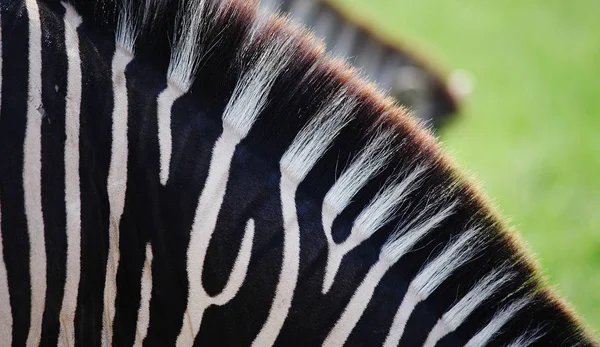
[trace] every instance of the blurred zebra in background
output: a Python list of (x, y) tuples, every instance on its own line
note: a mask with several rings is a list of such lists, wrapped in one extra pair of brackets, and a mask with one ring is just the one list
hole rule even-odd
[(329, 51), (335, 56), (345, 59), (360, 69), (364, 76), (392, 95), (400, 104), (410, 108), (415, 116), (422, 120), (426, 126), (438, 129), (455, 115), (459, 111), (461, 99), (470, 94), (471, 84), (468, 75), (461, 71), (455, 71), (448, 78), (432, 64), (405, 45), (399, 44), (384, 37), (359, 18), (344, 10), (333, 2), (326, 0), (262, 0), (261, 4), (264, 9), (274, 12), (279, 11), (290, 14), (293, 19), (311, 28), (319, 38), (323, 38)]

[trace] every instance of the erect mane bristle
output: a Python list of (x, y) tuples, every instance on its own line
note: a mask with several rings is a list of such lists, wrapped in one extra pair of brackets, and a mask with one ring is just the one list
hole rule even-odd
[[(479, 292), (498, 301), (484, 307), (462, 302), (470, 312), (487, 326), (457, 328), (455, 335), (472, 338), (471, 344), (489, 341), (502, 329), (504, 342), (537, 340), (540, 344), (558, 339), (567, 343), (593, 344), (593, 340), (578, 319), (564, 303), (553, 294), (539, 274), (538, 265), (524, 250), (521, 242), (473, 181), (467, 178), (441, 147), (435, 137), (404, 109), (397, 106), (372, 85), (365, 82), (346, 64), (323, 53), (324, 47), (305, 30), (292, 24), (285, 17), (257, 15), (256, 2), (205, 0), (134, 2), (142, 8), (132, 9), (133, 17), (118, 25), (118, 18), (110, 7), (123, 8), (129, 1), (88, 2), (73, 0), (85, 19), (111, 31), (139, 58), (154, 61), (156, 69), (167, 71), (169, 82), (179, 89), (178, 96), (185, 94), (212, 101), (211, 107), (223, 113), (222, 125), (271, 166), (279, 169), (301, 195), (330, 215), (327, 239), (329, 248), (339, 247), (332, 228), (335, 218), (353, 220), (348, 243), (351, 247), (338, 252), (341, 257), (326, 268), (331, 284), (323, 286), (324, 293), (335, 288), (334, 280), (343, 257), (369, 239), (373, 249), (382, 250), (375, 259), (376, 264), (408, 284), (408, 292), (413, 300), (400, 308), (392, 326), (401, 332), (407, 324), (403, 315), (425, 299), (458, 327), (454, 297), (475, 297)], [(358, 318), (344, 314), (326, 341), (332, 345), (342, 344), (350, 333), (343, 324)], [(342, 177), (347, 170), (363, 179), (358, 183)], [(523, 323), (542, 324), (523, 335)], [(360, 308), (360, 299), (350, 300), (349, 307)], [(352, 163), (369, 163), (363, 172)], [(164, 28), (163, 33), (151, 34), (153, 27)], [(152, 14), (162, 10), (167, 12), (164, 17)], [(543, 326), (549, 321), (560, 328)], [(142, 34), (130, 35), (134, 27)], [(431, 342), (442, 337), (431, 334)], [(330, 188), (339, 182), (338, 191)], [(500, 285), (497, 281), (499, 277), (506, 280)], [(381, 274), (381, 282), (390, 281)], [(397, 336), (389, 336), (392, 345)], [(168, 177), (160, 177), (165, 185)]]

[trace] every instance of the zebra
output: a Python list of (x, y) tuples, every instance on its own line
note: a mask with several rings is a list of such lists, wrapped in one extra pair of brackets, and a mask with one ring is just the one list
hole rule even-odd
[(2, 0), (0, 8), (0, 339), (2, 346), (380, 346), (595, 346), (596, 342), (585, 326), (545, 282), (509, 227), (483, 196), (442, 151), (433, 136), (390, 99), (359, 78), (347, 64), (324, 53), (324, 48), (306, 31), (283, 18), (261, 13), (256, 2), (237, 0), (72, 0)]
[(436, 130), (451, 120), (460, 110), (460, 102), (472, 91), (471, 79), (465, 71), (457, 70), (451, 73), (447, 79), (437, 66), (405, 44), (400, 44), (381, 34), (365, 21), (353, 15), (334, 2), (325, 0), (261, 0), (261, 6), (270, 11), (281, 11), (290, 15), (294, 19), (309, 26), (317, 35), (325, 40), (327, 47), (333, 55), (346, 59), (355, 66), (359, 67), (363, 75), (396, 98), (400, 104), (411, 108), (412, 114), (421, 119), (424, 125)]

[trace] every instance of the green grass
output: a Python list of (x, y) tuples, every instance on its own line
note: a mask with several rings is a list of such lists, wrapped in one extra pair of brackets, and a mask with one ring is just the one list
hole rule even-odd
[(474, 76), (476, 83), (475, 89), (459, 119), (444, 130), (441, 138), (449, 152), (456, 157), (461, 166), (478, 177), (487, 193), (520, 232), (536, 256), (549, 279), (594, 329), (600, 329), (600, 25), (598, 21), (600, 2), (592, 0), (506, 0), (492, 1), (470, 0), (337, 0), (351, 10), (371, 20), (374, 26), (413, 44), (448, 68), (464, 68)]

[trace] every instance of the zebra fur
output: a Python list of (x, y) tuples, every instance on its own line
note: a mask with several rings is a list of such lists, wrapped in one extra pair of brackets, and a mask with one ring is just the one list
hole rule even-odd
[[(2, 263), (0, 267), (0, 323), (4, 345), (135, 346), (247, 345), (262, 346), (362, 345), (411, 346), (595, 345), (582, 324), (540, 279), (535, 267), (484, 199), (446, 158), (431, 135), (342, 63), (322, 53), (324, 48), (302, 29), (279, 17), (258, 14), (256, 2), (204, 0), (108, 1), (2, 0), (0, 13), (2, 60), (0, 126), (0, 221)], [(179, 91), (161, 105), (160, 95), (169, 87)]]

